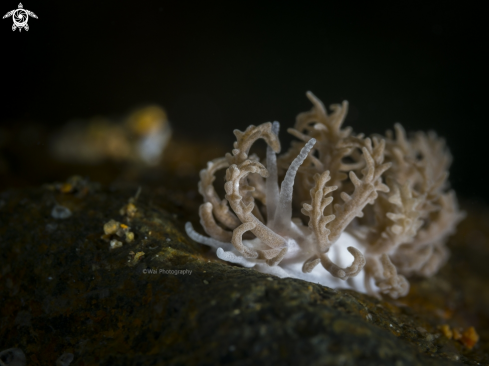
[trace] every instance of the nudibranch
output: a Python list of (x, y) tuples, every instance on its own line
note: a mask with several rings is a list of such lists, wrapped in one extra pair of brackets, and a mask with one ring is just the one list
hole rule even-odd
[[(312, 110), (297, 115), (295, 126), (287, 131), (298, 139), (285, 154), (280, 155), (279, 122), (250, 126), (243, 132), (235, 129), (236, 140), (232, 153), (209, 162), (200, 174), (199, 191), (205, 202), (199, 208), (200, 222), (209, 237), (197, 233), (190, 222), (186, 224), (186, 230), (191, 239), (214, 248), (219, 259), (280, 277), (297, 278), (335, 288), (349, 288), (373, 295), (386, 294), (393, 298), (405, 296), (409, 289), (408, 275), (432, 276), (449, 258), (445, 242), (464, 215), (459, 209), (454, 191), (448, 189), (448, 172), (451, 156), (443, 140), (433, 132), (418, 132), (408, 138), (400, 123), (395, 125), (395, 133), (388, 131), (385, 136), (376, 135), (369, 137), (353, 133), (351, 128), (342, 128), (349, 103), (332, 105), (329, 114), (320, 100), (308, 91), (307, 96), (313, 104)], [(221, 200), (214, 187), (215, 173), (226, 168), (225, 198)], [(249, 152), (257, 139), (263, 139), (267, 145), (265, 162)]]

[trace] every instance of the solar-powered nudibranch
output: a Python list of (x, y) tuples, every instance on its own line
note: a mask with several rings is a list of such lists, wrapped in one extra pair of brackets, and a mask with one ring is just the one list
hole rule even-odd
[[(410, 287), (405, 277), (411, 275), (431, 276), (447, 261), (448, 253), (445, 242), (464, 215), (459, 209), (454, 191), (448, 189), (448, 169), (452, 159), (444, 141), (433, 132), (418, 132), (408, 138), (400, 123), (395, 125), (395, 133), (388, 131), (385, 137), (378, 135), (370, 137), (353, 133), (351, 128), (342, 128), (348, 106), (347, 101), (331, 106), (331, 114), (312, 93), (307, 92), (314, 108), (297, 116), (295, 127), (287, 131), (298, 139), (285, 154), (280, 155), (279, 122), (250, 126), (243, 132), (235, 129), (236, 140), (232, 153), (209, 162), (200, 174), (199, 191), (205, 200), (199, 210), (202, 225), (209, 238), (197, 233), (189, 222), (186, 226), (187, 234), (196, 241), (214, 248), (220, 259), (281, 277), (297, 278), (335, 288), (349, 288), (374, 295), (387, 294), (393, 298), (406, 295)], [(226, 169), (225, 198), (221, 199), (214, 188), (216, 171)], [(267, 144), (266, 158), (263, 162), (249, 151), (254, 142), (261, 137)], [(294, 216), (294, 205), (300, 205), (302, 215)]]

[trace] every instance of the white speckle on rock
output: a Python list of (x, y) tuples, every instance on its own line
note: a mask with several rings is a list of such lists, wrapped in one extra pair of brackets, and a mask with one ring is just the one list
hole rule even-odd
[(57, 359), (56, 364), (58, 366), (69, 366), (73, 360), (74, 359), (74, 355), (71, 353), (64, 353)]
[(424, 328), (420, 326), (416, 328), (417, 331), (422, 334), (426, 334), (427, 332), (428, 331)]
[(72, 214), (70, 210), (66, 207), (56, 204), (53, 208), (51, 212), (51, 216), (56, 219), (64, 219), (69, 218)]
[(122, 242), (115, 239), (114, 239), (110, 241), (110, 250), (121, 247), (123, 244)]
[(46, 224), (45, 228), (48, 233), (52, 233), (53, 232), (57, 229), (58, 225), (55, 223), (49, 223), (47, 224)]
[(9, 348), (11, 349), (2, 350), (0, 353), (0, 358), (2, 361), (7, 359), (8, 365), (25, 365), (26, 363), (26, 357), (24, 353), (21, 349), (17, 348)]

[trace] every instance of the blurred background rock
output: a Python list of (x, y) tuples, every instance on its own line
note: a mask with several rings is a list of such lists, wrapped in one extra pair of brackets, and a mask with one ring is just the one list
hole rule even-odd
[(63, 161), (74, 162), (85, 164), (96, 164), (107, 160), (118, 161), (126, 161), (149, 166), (157, 165), (160, 161), (165, 147), (171, 135), (171, 128), (165, 112), (157, 106), (148, 106), (135, 111), (125, 118), (115, 122), (102, 117), (97, 117), (87, 121), (72, 121), (63, 126), (61, 130), (53, 136), (50, 142), (51, 151), (55, 159)]

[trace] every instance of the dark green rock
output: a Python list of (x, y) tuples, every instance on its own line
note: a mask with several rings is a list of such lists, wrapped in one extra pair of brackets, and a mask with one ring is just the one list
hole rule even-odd
[[(467, 246), (454, 244), (451, 249), (458, 254), (435, 278), (414, 281), (410, 295), (398, 301), (382, 301), (350, 291), (335, 290), (294, 279), (281, 279), (218, 261), (205, 247), (191, 241), (184, 233), (183, 226), (187, 219), (198, 222), (196, 212), (200, 199), (183, 187), (143, 191), (136, 204), (138, 211), (133, 218), (122, 217), (119, 212), (136, 189), (97, 190), (95, 186), (68, 193), (60, 193), (59, 186), (51, 185), (43, 188), (4, 192), (0, 196), (0, 350), (16, 347), (25, 351), (28, 365), (52, 365), (64, 353), (74, 353), (73, 365), (209, 365), (223, 364), (244, 365), (268, 364), (273, 365), (467, 365), (488, 364), (487, 326), (489, 297), (484, 281), (489, 277), (484, 266), (470, 265), (473, 254), (468, 257)], [(482, 338), (472, 351), (443, 335), (436, 326), (449, 323), (453, 326), (475, 326)], [(129, 244), (121, 237), (122, 247), (109, 250), (110, 237), (103, 239), (103, 225), (111, 219), (127, 224), (136, 239)], [(459, 241), (471, 235), (485, 236), (471, 215), (459, 236)], [(67, 208), (72, 214), (64, 218), (52, 217), (53, 207)], [(160, 270), (191, 270), (191, 274), (160, 274)], [(486, 242), (480, 245), (478, 258), (488, 253)], [(137, 262), (133, 259), (141, 252), (145, 253)]]

